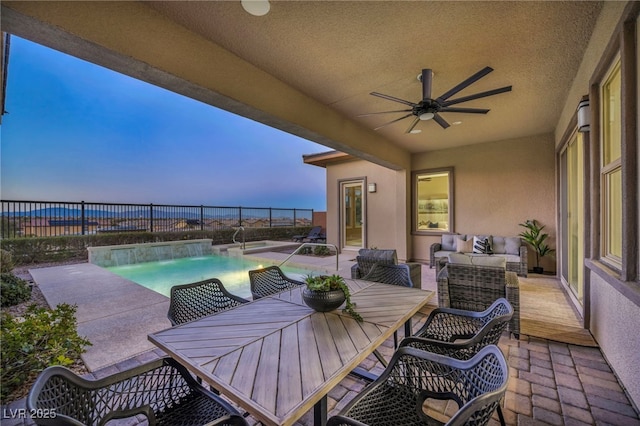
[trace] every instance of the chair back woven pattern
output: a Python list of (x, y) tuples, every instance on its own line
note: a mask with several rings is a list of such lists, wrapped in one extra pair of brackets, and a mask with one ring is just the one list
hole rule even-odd
[(331, 426), (352, 424), (343, 418), (353, 419), (368, 425), (385, 426), (433, 425), (441, 424), (425, 414), (421, 408), (425, 399), (454, 400), (460, 408), (446, 425), (484, 425), (488, 423), (500, 400), (506, 391), (508, 376), (508, 368), (502, 352), (496, 346), (492, 345), (485, 348), (469, 361), (462, 361), (405, 347), (398, 350), (385, 371), (378, 380), (367, 387), (337, 416), (331, 418), (327, 425)]
[(380, 257), (360, 256), (355, 257), (360, 271), (360, 275), (363, 277), (368, 275), (376, 264), (387, 265), (395, 265), (396, 263), (393, 258), (389, 257)]
[(195, 320), (214, 313), (235, 307), (248, 301), (242, 298), (229, 293), (224, 287), (221, 281), (215, 278), (214, 278), (190, 284), (180, 285), (172, 287), (168, 317), (173, 325), (177, 325)]
[(406, 264), (398, 264), (400, 265), (381, 263), (375, 263), (369, 273), (362, 278), (365, 280), (407, 287), (413, 287), (410, 270)]
[[(103, 425), (112, 418), (145, 412), (151, 418), (149, 424), (166, 424), (174, 426), (204, 424), (233, 414), (235, 418), (221, 424), (230, 425), (245, 424), (235, 409), (231, 408), (226, 402), (219, 402), (216, 396), (209, 397), (184, 368), (171, 359), (165, 358), (95, 381), (84, 380), (65, 368), (57, 366), (48, 368), (39, 376), (28, 397), (27, 402), (28, 409), (48, 409), (55, 410), (57, 417), (53, 419), (36, 419), (37, 424), (48, 425), (72, 424), (68, 419), (74, 419), (86, 425)], [(150, 408), (151, 412), (145, 411), (145, 407)]]
[(423, 326), (413, 337), (406, 340), (405, 345), (462, 360), (470, 359), (484, 347), (490, 345), (497, 345), (501, 335), (507, 328), (514, 312), (513, 308), (505, 298), (499, 298), (485, 312), (464, 311), (444, 308), (437, 308), (432, 312)]
[(254, 300), (287, 290), (304, 284), (303, 282), (291, 279), (286, 276), (278, 266), (270, 266), (262, 269), (254, 270), (249, 271), (249, 274), (251, 290)]
[(479, 266), (456, 264), (447, 265), (449, 281), (449, 291), (450, 307), (460, 309), (476, 311), (483, 311), (493, 304), (493, 302), (499, 298), (504, 298), (506, 295), (505, 284), (505, 269), (499, 267)]

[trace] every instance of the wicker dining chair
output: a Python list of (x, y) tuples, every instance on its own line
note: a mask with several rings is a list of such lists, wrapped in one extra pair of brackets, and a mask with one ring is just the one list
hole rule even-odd
[(412, 336), (403, 339), (400, 346), (409, 346), (463, 360), (470, 359), (484, 347), (490, 345), (497, 345), (501, 335), (506, 330), (514, 312), (513, 308), (505, 298), (499, 298), (489, 308), (482, 312), (470, 311), (448, 308), (436, 308), (431, 312), (424, 325)]
[(287, 290), (304, 284), (303, 282), (292, 279), (286, 276), (278, 266), (270, 266), (265, 268), (249, 271), (249, 276), (252, 295), (254, 300)]
[[(483, 348), (489, 345), (497, 345), (500, 337), (507, 328), (514, 312), (513, 308), (505, 298), (499, 298), (489, 308), (482, 312), (470, 311), (448, 308), (437, 308), (431, 312), (424, 325), (413, 335), (402, 340), (400, 347), (412, 347), (434, 353), (462, 360), (469, 360)], [(505, 426), (505, 419), (499, 404), (497, 410), (501, 424)]]
[(358, 395), (337, 415), (328, 419), (327, 426), (344, 426), (348, 425), (367, 426), (427, 426), (444, 424), (423, 408), (425, 403), (429, 407), (431, 400), (454, 401), (459, 408), (445, 424), (449, 426), (470, 424), (480, 426), (488, 423), (506, 391), (509, 374), (507, 364), (503, 354), (497, 346), (491, 345), (484, 348), (470, 360), (464, 361), (408, 347), (402, 347), (397, 350), (388, 366), (378, 379), (369, 385)]
[(210, 425), (247, 426), (247, 422), (234, 407), (220, 397), (204, 388), (194, 380), (187, 370), (176, 361), (167, 357), (97, 380), (86, 380), (65, 367), (57, 366), (48, 367), (40, 374), (29, 392), (26, 402), (27, 413), (43, 413), (32, 418), (37, 425), (91, 425), (103, 425), (113, 419), (123, 419), (143, 415), (147, 418), (149, 425), (166, 425), (173, 426)]
[[(366, 276), (361, 279), (365, 280), (400, 286), (407, 287), (414, 287), (413, 283), (411, 279), (411, 274), (410, 267), (406, 264), (374, 263)], [(409, 319), (405, 325), (405, 335), (407, 336), (411, 334), (411, 319)], [(394, 331), (394, 348), (398, 348), (398, 338), (397, 331)]]
[(216, 278), (213, 278), (194, 283), (174, 286), (171, 289), (169, 310), (167, 315), (173, 326), (192, 321), (214, 313), (228, 309), (250, 301), (232, 294), (227, 291), (220, 280)]

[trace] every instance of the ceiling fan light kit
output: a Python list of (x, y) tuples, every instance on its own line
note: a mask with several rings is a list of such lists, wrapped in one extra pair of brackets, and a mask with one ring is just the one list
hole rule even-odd
[[(455, 107), (451, 106), (461, 103), (507, 92), (512, 91), (512, 86), (507, 86), (454, 99), (448, 99), (493, 71), (491, 67), (487, 66), (437, 98), (432, 98), (432, 84), (434, 72), (430, 69), (423, 69), (422, 73), (418, 75), (418, 79), (422, 84), (422, 100), (416, 103), (376, 92), (370, 92), (371, 95), (402, 104), (411, 107), (399, 110), (377, 112), (358, 115), (358, 117), (371, 115), (403, 112), (407, 114), (375, 128), (375, 130), (413, 116), (413, 120), (410, 126), (406, 129), (405, 134), (417, 134), (415, 127), (421, 121), (434, 120), (444, 129), (450, 127), (449, 123), (439, 114), (447, 112), (456, 113), (487, 114), (490, 109)], [(461, 124), (457, 122), (453, 124)]]

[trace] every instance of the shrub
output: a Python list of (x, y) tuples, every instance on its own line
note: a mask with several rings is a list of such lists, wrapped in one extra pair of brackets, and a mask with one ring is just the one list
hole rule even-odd
[(15, 266), (15, 263), (11, 254), (8, 250), (0, 249), (0, 273), (8, 273), (12, 271)]
[(10, 273), (2, 273), (0, 276), (0, 298), (1, 302), (0, 305), (3, 307), (13, 306), (23, 302), (29, 300), (31, 295), (31, 289), (26, 281)]
[(331, 250), (326, 246), (315, 246), (314, 249), (314, 255), (319, 256), (327, 256), (331, 255)]
[(84, 347), (92, 343), (77, 335), (77, 322), (75, 317), (76, 305), (60, 304), (52, 311), (32, 304), (27, 310), (23, 317), (14, 317), (2, 311), (0, 339), (2, 341), (0, 365), (0, 378), (2, 385), (0, 392), (0, 396), (3, 402), (26, 383), (30, 382), (45, 368), (52, 365), (63, 365), (68, 366), (74, 364), (85, 351)]

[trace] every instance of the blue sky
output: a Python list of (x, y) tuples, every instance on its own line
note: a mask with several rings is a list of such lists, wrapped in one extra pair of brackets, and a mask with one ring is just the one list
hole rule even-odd
[(326, 209), (326, 169), (303, 164), (301, 155), (329, 151), (326, 147), (103, 68), (17, 37), (11, 37), (11, 45), (5, 115), (0, 126), (1, 136), (1, 198), (15, 200), (68, 201), (205, 205)]

